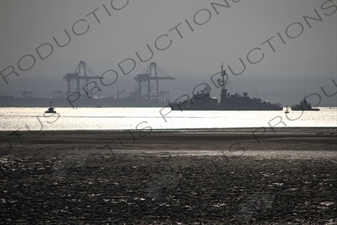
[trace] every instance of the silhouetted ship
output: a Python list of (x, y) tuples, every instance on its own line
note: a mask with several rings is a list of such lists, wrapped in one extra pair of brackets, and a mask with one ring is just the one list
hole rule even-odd
[(299, 104), (298, 104), (291, 106), (291, 110), (296, 111), (320, 111), (320, 109), (318, 108), (312, 108), (311, 104), (306, 101), (306, 98), (305, 98), (299, 102), (301, 103)]
[(56, 113), (56, 112), (52, 106), (52, 102), (50, 102), (50, 106), (47, 111), (44, 112), (46, 113)]
[(237, 94), (231, 95), (225, 87), (228, 79), (227, 78), (225, 82), (225, 76), (228, 77), (222, 66), (221, 67), (221, 73), (222, 79), (217, 79), (219, 86), (222, 86), (221, 91), (221, 97), (220, 102), (215, 98), (210, 96), (210, 91), (207, 87), (196, 94), (189, 100), (182, 102), (168, 103), (172, 110), (283, 110), (282, 104), (273, 104), (267, 101), (263, 101), (259, 98), (250, 98), (247, 92), (245, 92), (241, 95)]

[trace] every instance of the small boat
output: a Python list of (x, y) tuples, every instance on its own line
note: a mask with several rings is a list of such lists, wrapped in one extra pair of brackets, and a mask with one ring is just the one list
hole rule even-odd
[(299, 102), (301, 103), (299, 104), (298, 104), (291, 106), (291, 110), (296, 111), (320, 111), (320, 109), (318, 108), (312, 108), (311, 104), (306, 101), (306, 98), (305, 98)]
[(50, 102), (50, 106), (47, 111), (44, 112), (46, 113), (56, 113), (56, 112), (52, 106), (52, 102)]

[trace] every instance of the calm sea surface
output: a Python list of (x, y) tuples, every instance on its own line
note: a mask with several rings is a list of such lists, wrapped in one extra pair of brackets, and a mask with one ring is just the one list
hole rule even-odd
[(172, 111), (168, 108), (80, 108), (76, 109), (70, 108), (55, 108), (57, 114), (44, 114), (47, 108), (0, 108), (0, 130), (18, 130), (22, 131), (29, 130), (109, 130), (132, 129), (162, 129), (214, 128), (262, 127), (276, 126), (277, 127), (333, 127), (337, 126), (337, 108), (320, 107), (320, 111), (290, 111), (287, 115), (284, 111), (182, 111)]

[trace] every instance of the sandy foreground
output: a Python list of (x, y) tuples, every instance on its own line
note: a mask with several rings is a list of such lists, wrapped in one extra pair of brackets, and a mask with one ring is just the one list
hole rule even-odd
[(337, 128), (242, 128), (236, 129), (188, 130), (155, 131), (150, 129), (123, 131), (68, 131), (0, 132), (0, 224), (43, 224), (47, 223), (66, 224), (264, 224), (337, 224)]

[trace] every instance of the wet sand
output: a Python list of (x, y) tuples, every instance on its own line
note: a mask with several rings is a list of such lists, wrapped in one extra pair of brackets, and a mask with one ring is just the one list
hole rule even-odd
[(337, 128), (274, 128), (276, 129), (248, 128), (244, 129), (182, 130), (158, 131), (151, 130), (136, 131), (43, 131), (35, 133), (23, 132), (0, 132), (1, 223), (14, 223), (35, 224), (39, 223), (92, 224), (110, 223), (117, 224), (272, 224), (337, 224)]

